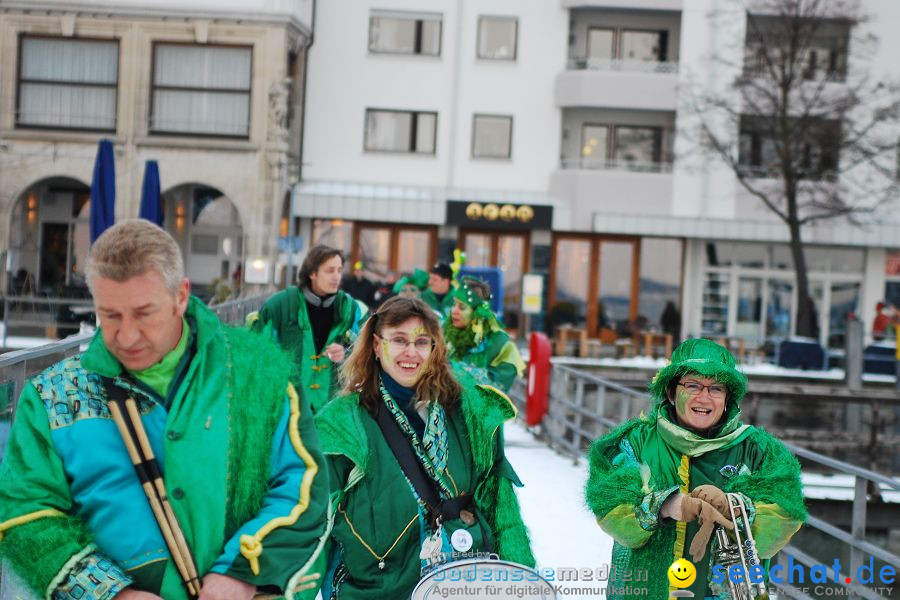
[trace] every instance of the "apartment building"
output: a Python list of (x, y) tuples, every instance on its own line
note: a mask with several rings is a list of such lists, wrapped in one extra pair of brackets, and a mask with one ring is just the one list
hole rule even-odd
[[(472, 265), (500, 266), (505, 272), (506, 321), (515, 328), (522, 273), (545, 273), (548, 320), (574, 322), (596, 337), (602, 329), (661, 328), (663, 311), (680, 321), (680, 334), (742, 338), (752, 346), (795, 332), (797, 297), (786, 226), (740, 185), (726, 164), (694, 150), (699, 118), (691, 103), (699, 90), (721, 90), (729, 81), (752, 72), (758, 54), (740, 3), (715, 0), (526, 0), (363, 1), (335, 0), (319, 6), (310, 58), (303, 180), (295, 189), (292, 211), (304, 241), (336, 244), (355, 259), (363, 259), (375, 275), (427, 266), (437, 258), (448, 259), (454, 247), (464, 249)], [(900, 222), (895, 201), (860, 226), (836, 219), (812, 224), (804, 231), (819, 340), (840, 347), (850, 311), (871, 323), (877, 300), (900, 301)], [(841, 87), (862, 69), (883, 80), (897, 79), (893, 25), (900, 21), (900, 7), (888, 0), (860, 2), (869, 19), (855, 26), (837, 18), (810, 57), (805, 77)], [(740, 138), (740, 164), (759, 179), (771, 178), (772, 144), (752, 119), (730, 126)], [(824, 173), (840, 159), (836, 148), (810, 143), (810, 172)], [(864, 63), (855, 62), (850, 47), (868, 34), (880, 41)], [(749, 9), (763, 11), (766, 3), (753, 1)]]
[(6, 0), (0, 3), (0, 248), (5, 250), (6, 274), (22, 294), (62, 295), (84, 285), (81, 273), (89, 246), (89, 190), (98, 140), (108, 138), (115, 144), (116, 218), (137, 217), (146, 160), (158, 162), (165, 213), (165, 226), (181, 245), (190, 279), (200, 290), (215, 278), (230, 278), (243, 263), (262, 265), (253, 281), (271, 284), (273, 271), (269, 257), (275, 256), (289, 185), (298, 179), (306, 49), (310, 42), (312, 3), (306, 0), (146, 1)]

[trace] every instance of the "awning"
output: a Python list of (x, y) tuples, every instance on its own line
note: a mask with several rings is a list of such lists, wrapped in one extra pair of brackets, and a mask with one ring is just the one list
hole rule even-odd
[(294, 189), (292, 212), (295, 217), (357, 220), (420, 224), (445, 225), (447, 200), (461, 200), (479, 202), (512, 203), (525, 203), (554, 206), (552, 199), (548, 194), (515, 190), (486, 190), (482, 189), (319, 181), (308, 181), (297, 184)]

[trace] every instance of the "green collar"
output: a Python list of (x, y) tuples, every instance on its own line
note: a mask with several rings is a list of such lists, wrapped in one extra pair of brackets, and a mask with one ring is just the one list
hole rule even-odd
[(740, 411), (733, 411), (715, 438), (705, 438), (671, 421), (664, 408), (660, 407), (656, 417), (657, 430), (665, 443), (682, 454), (692, 457), (700, 456), (708, 452), (733, 446), (742, 440), (754, 430), (750, 425), (743, 424), (739, 421)]
[(174, 378), (178, 366), (188, 347), (188, 341), (190, 337), (190, 329), (187, 320), (182, 318), (182, 334), (174, 349), (169, 352), (157, 363), (145, 369), (137, 371), (128, 370), (140, 381), (152, 389), (162, 398), (166, 398), (169, 387)]
[[(115, 357), (105, 346), (102, 336), (102, 329), (98, 328), (87, 349), (82, 356), (81, 362), (83, 367), (87, 370), (106, 377), (115, 378), (122, 373), (123, 367)], [(196, 326), (196, 354), (202, 353), (208, 343), (221, 332), (222, 325), (217, 316), (196, 297), (192, 296), (189, 299), (186, 315)]]

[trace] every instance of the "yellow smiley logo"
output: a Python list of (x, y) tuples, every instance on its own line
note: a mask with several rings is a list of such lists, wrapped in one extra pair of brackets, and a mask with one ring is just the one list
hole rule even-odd
[(693, 584), (696, 578), (696, 570), (693, 564), (685, 559), (681, 558), (672, 563), (667, 573), (671, 585), (677, 588), (686, 588)]

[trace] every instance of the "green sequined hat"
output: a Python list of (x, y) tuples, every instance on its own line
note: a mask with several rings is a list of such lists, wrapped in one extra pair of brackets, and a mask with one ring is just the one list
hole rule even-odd
[(704, 377), (714, 378), (729, 389), (729, 402), (739, 403), (746, 393), (747, 383), (745, 375), (736, 369), (734, 356), (724, 347), (708, 339), (697, 338), (684, 341), (673, 352), (671, 362), (657, 373), (649, 385), (649, 390), (653, 398), (658, 401), (664, 401), (671, 382), (689, 373), (696, 373)]
[(416, 268), (412, 274), (400, 278), (395, 284), (393, 288), (394, 293), (399, 293), (405, 285), (413, 284), (421, 291), (426, 289), (428, 285), (429, 275), (425, 270)]

